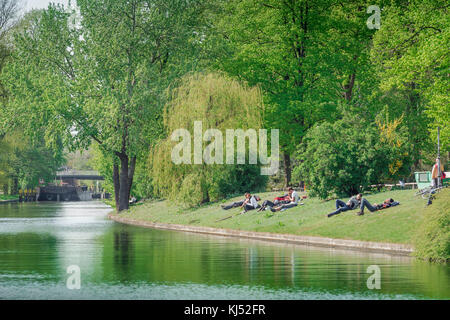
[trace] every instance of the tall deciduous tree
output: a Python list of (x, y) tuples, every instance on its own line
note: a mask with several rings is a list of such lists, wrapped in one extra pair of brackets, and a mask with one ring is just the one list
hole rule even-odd
[(194, 54), (192, 50), (201, 40), (199, 29), (204, 2), (183, 0), (77, 0), (77, 9), (65, 10), (61, 5), (53, 5), (31, 18), (25, 30), (16, 36), (13, 64), (7, 68), (4, 78), (11, 96), (6, 113), (6, 126), (20, 125), (27, 128), (27, 133), (32, 134), (36, 128), (45, 126), (47, 142), (51, 143), (61, 137), (64, 143), (73, 149), (87, 147), (93, 139), (100, 147), (101, 151), (113, 161), (113, 178), (117, 211), (126, 210), (137, 161), (147, 151), (152, 140), (157, 134), (160, 119), (161, 93), (175, 74), (179, 72), (183, 57)]
[(282, 1), (266, 0), (225, 1), (216, 23), (219, 34), (218, 47), (223, 48), (223, 57), (219, 59), (216, 67), (252, 84), (259, 84), (265, 92), (266, 112), (266, 126), (280, 129), (280, 142), (284, 156), (285, 184), (289, 185), (291, 178), (291, 156), (301, 142), (307, 130), (318, 121), (335, 119), (338, 115), (337, 109), (338, 105), (352, 103), (356, 92), (358, 99), (367, 94), (367, 88), (374, 85), (368, 81), (370, 67), (368, 54), (373, 31), (367, 28), (366, 21), (368, 17), (366, 1), (290, 0)]
[(385, 7), (383, 11), (383, 21), (381, 29), (375, 34), (372, 55), (373, 62), (378, 68), (380, 87), (386, 95), (394, 93), (403, 100), (403, 107), (401, 111), (405, 114), (405, 121), (408, 127), (412, 149), (410, 154), (417, 166), (427, 148), (429, 137), (426, 132), (427, 125), (432, 133), (432, 137), (436, 139), (436, 127), (441, 126), (441, 136), (444, 150), (450, 151), (450, 128), (448, 124), (450, 120), (450, 107), (448, 92), (450, 88), (449, 75), (449, 57), (448, 50), (450, 42), (450, 33), (449, 6), (448, 1), (438, 0), (418, 1), (396, 1)]

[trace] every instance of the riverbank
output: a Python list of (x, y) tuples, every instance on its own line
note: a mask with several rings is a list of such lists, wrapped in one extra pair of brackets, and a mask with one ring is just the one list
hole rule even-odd
[[(448, 266), (426, 263), (404, 256), (351, 250), (333, 249), (248, 239), (151, 229), (127, 226), (104, 218), (112, 209), (99, 201), (85, 202), (32, 202), (15, 205), (0, 206), (0, 270), (8, 276), (1, 278), (0, 297), (4, 299), (109, 299), (114, 296), (124, 300), (159, 299), (257, 299), (347, 299), (450, 299), (450, 279), (448, 275)], [(67, 290), (65, 278), (60, 276), (66, 272), (60, 261), (77, 264), (82, 271), (82, 290)], [(368, 269), (372, 265), (379, 266), (382, 277), (381, 290), (371, 290), (367, 287)]]
[(399, 255), (410, 255), (413, 251), (413, 247), (406, 244), (385, 243), (337, 239), (321, 237), (302, 236), (287, 234), (283, 234), (264, 232), (254, 232), (242, 230), (223, 229), (217, 228), (159, 223), (126, 218), (116, 215), (108, 215), (111, 219), (117, 222), (137, 226), (156, 229), (169, 230), (207, 234), (222, 236), (245, 238), (259, 240), (279, 242), (322, 247), (361, 250), (374, 252), (387, 253)]
[[(425, 207), (425, 199), (415, 196), (415, 190), (396, 191), (384, 192), (366, 196), (370, 202), (381, 202), (387, 198), (393, 198), (401, 203), (399, 206), (372, 213), (368, 212), (363, 216), (356, 216), (357, 210), (346, 212), (328, 219), (325, 215), (334, 209), (334, 201), (322, 201), (316, 198), (306, 199), (303, 206), (299, 206), (282, 212), (273, 213), (269, 211), (260, 212), (252, 211), (239, 215), (239, 209), (223, 210), (219, 205), (225, 202), (210, 204), (194, 209), (183, 209), (167, 201), (151, 201), (132, 208), (126, 213), (110, 215), (114, 220), (122, 222), (152, 227), (169, 228), (194, 232), (202, 232), (201, 228), (209, 228), (218, 229), (213, 233), (220, 234), (227, 233), (231, 235), (237, 232), (236, 236), (251, 236), (243, 233), (266, 233), (255, 237), (266, 238), (271, 234), (280, 240), (287, 236), (294, 236), (293, 241), (328, 246), (336, 246), (337, 242), (344, 240), (339, 246), (379, 249), (383, 251), (411, 252), (413, 247), (417, 229), (420, 225), (423, 218)], [(271, 192), (259, 194), (264, 199), (271, 199), (280, 193)], [(238, 200), (242, 197), (238, 197), (225, 201), (230, 202)], [(351, 241), (361, 241), (350, 246)], [(213, 230), (203, 230), (210, 234)], [(303, 239), (296, 238), (296, 236), (307, 237)], [(313, 240), (308, 237), (322, 238)], [(234, 217), (226, 219), (229, 215)]]
[(0, 195), (0, 204), (5, 203), (17, 202), (19, 201), (19, 197), (18, 196), (4, 195)]

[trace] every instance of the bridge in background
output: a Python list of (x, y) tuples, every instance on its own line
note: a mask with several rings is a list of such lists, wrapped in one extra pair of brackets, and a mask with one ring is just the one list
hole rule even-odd
[(71, 170), (67, 170), (65, 171), (58, 171), (56, 174), (56, 179), (59, 180), (70, 180), (74, 179), (79, 180), (104, 180), (104, 177), (99, 174), (99, 172), (95, 171), (81, 171)]
[[(99, 181), (104, 180), (104, 177), (100, 175), (97, 171), (64, 170), (56, 172), (55, 179), (55, 184), (39, 187), (36, 196), (36, 200), (41, 201), (84, 201), (91, 200), (94, 198), (107, 198), (110, 196), (99, 189)], [(80, 186), (78, 180), (92, 180), (97, 181), (97, 186), (92, 189), (84, 185)], [(57, 181), (62, 182), (59, 186)]]

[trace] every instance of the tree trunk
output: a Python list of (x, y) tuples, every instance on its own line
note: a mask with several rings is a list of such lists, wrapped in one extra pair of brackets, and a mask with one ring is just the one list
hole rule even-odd
[(120, 162), (121, 164), (119, 177), (120, 177), (119, 203), (119, 212), (125, 210), (127, 210), (129, 206), (129, 179), (128, 175), (129, 163), (129, 159), (127, 155), (122, 154), (120, 158)]
[(284, 158), (284, 162), (285, 176), (285, 187), (289, 187), (290, 186), (291, 178), (291, 161), (290, 156), (287, 152), (283, 154)]
[(350, 102), (352, 98), (352, 94), (355, 81), (356, 74), (354, 73), (352, 73), (349, 77), (349, 82), (348, 84), (344, 86), (344, 97), (347, 102)]
[(127, 154), (121, 153), (116, 153), (116, 155), (120, 161), (120, 171), (118, 164), (114, 164), (114, 169), (113, 176), (116, 207), (116, 211), (119, 212), (129, 209), (129, 203), (130, 193), (133, 181), (134, 174), (135, 172), (136, 158), (135, 156), (130, 159)]
[(16, 177), (15, 176), (12, 180), (12, 185), (11, 194), (13, 195), (17, 195), (18, 193), (18, 178)]
[(8, 188), (9, 190), (8, 184), (4, 184), (3, 187), (3, 193), (4, 195), (8, 195)]
[(131, 158), (131, 161), (129, 165), (128, 172), (128, 195), (127, 199), (131, 198), (130, 197), (131, 189), (133, 182), (134, 175), (136, 162), (136, 156), (135, 156)]
[(119, 209), (120, 189), (119, 170), (118, 165), (115, 163), (113, 167), (113, 178), (114, 188), (115, 198), (116, 210), (118, 213)]

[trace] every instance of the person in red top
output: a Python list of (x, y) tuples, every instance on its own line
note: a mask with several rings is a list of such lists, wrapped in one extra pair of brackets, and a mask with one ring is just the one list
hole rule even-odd
[[(432, 169), (432, 177), (431, 175), (432, 181), (432, 186), (436, 188), (438, 187), (438, 180), (439, 176), (438, 163), (440, 162), (438, 158), (437, 158), (435, 163)], [(440, 166), (441, 168), (440, 172), (441, 174), (441, 183), (444, 178), (445, 178), (444, 167), (441, 162)], [(442, 183), (441, 184), (442, 186)]]

